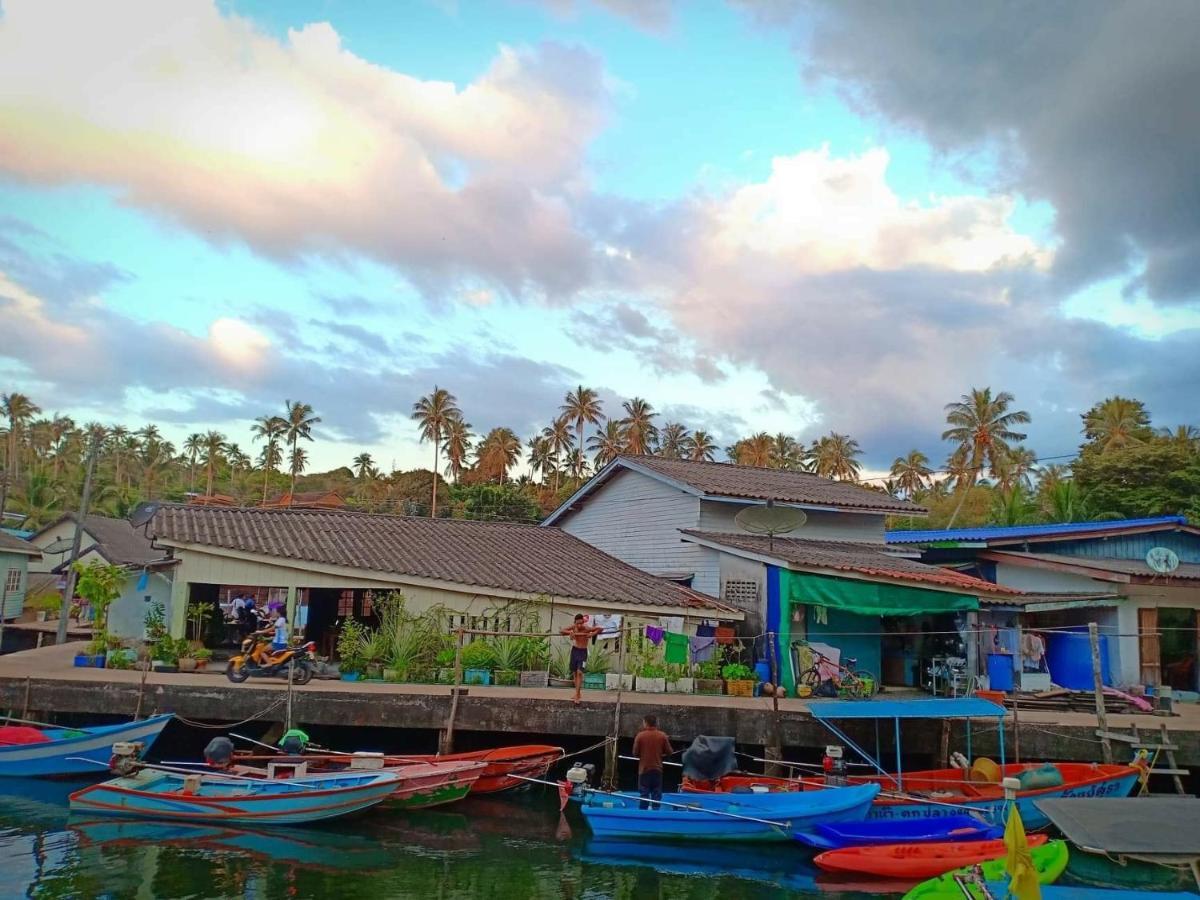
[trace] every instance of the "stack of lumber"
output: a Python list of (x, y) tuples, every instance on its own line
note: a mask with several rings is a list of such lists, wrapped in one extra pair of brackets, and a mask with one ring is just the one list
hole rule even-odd
[[(1011, 707), (1018, 702), (1022, 710), (1072, 711), (1096, 713), (1095, 694), (1090, 691), (1074, 691), (1063, 688), (1054, 688), (1050, 690), (1037, 692), (1021, 692), (1016, 697), (1008, 696), (1005, 699), (1006, 706)], [(1119, 697), (1106, 694), (1104, 700), (1106, 711), (1111, 714), (1138, 714), (1149, 715), (1150, 713)]]

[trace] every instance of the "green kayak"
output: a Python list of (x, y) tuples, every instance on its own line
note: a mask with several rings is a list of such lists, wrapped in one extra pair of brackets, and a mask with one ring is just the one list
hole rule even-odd
[[(963, 900), (963, 892), (953, 878), (969, 873), (970, 869), (958, 869), (932, 879), (922, 882), (905, 894), (903, 900)], [(1042, 884), (1052, 884), (1065, 870), (1068, 860), (1068, 849), (1065, 841), (1057, 840), (1031, 850), (1033, 863)], [(996, 859), (981, 864), (984, 880), (989, 882), (1006, 881), (1005, 859)], [(982, 897), (977, 888), (971, 887), (973, 897)]]

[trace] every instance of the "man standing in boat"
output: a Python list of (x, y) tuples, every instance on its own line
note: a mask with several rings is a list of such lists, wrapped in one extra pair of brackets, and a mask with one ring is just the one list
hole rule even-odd
[(573, 702), (578, 705), (581, 701), (581, 694), (583, 675), (587, 663), (589, 642), (603, 632), (603, 628), (586, 625), (584, 614), (576, 614), (572, 625), (562, 630), (562, 634), (571, 638), (572, 642), (569, 664), (569, 670), (574, 680), (575, 694)]
[(674, 753), (667, 735), (657, 727), (657, 716), (648, 713), (643, 720), (643, 726), (636, 735), (633, 746), (633, 754), (638, 758), (638, 788), (641, 799), (639, 809), (657, 808), (653, 801), (661, 800), (663, 779), (663, 758)]

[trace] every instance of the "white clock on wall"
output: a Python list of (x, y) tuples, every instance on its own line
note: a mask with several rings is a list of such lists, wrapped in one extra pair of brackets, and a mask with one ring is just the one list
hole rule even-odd
[(1155, 572), (1161, 574), (1167, 574), (1176, 570), (1179, 564), (1179, 559), (1176, 553), (1169, 548), (1161, 547), (1154, 547), (1149, 550), (1146, 556), (1146, 563)]

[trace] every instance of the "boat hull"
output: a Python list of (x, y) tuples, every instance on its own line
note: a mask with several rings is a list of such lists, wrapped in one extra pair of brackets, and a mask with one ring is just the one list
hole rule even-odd
[(563, 748), (546, 745), (519, 745), (517, 746), (439, 755), (405, 756), (404, 760), (420, 762), (481, 761), (487, 763), (487, 768), (471, 788), (471, 794), (483, 794), (496, 793), (522, 787), (529, 783), (522, 778), (544, 778), (553, 764), (563, 757)]
[(689, 806), (686, 810), (663, 806), (653, 809), (641, 810), (638, 795), (590, 793), (580, 808), (596, 838), (648, 838), (661, 841), (790, 841), (796, 832), (810, 829), (818, 822), (859, 821), (864, 817), (878, 790), (873, 784), (854, 787), (796, 793), (760, 795), (734, 794), (713, 795), (665, 794), (665, 802)]
[[(139, 721), (84, 729), (46, 729), (42, 732), (51, 738), (50, 742), (0, 747), (0, 777), (54, 777), (103, 774), (111, 758), (113, 744), (120, 742), (140, 742), (144, 745), (143, 752), (148, 751), (173, 716), (169, 714)], [(75, 731), (85, 732), (78, 736), (65, 736)]]
[(936, 819), (869, 820), (863, 822), (836, 824), (819, 823), (813, 831), (796, 835), (799, 841), (815, 848), (829, 850), (855, 846), (949, 842), (961, 843), (971, 841), (996, 839), (1002, 837), (1003, 829), (999, 826), (986, 824), (971, 816), (950, 816)]
[[(823, 852), (814, 857), (814, 863), (824, 871), (839, 872), (866, 873), (880, 877), (911, 880), (936, 877), (952, 870), (1001, 858), (1008, 852), (1003, 840), (921, 844), (904, 844), (851, 847)], [(1030, 847), (1037, 847), (1049, 841), (1046, 835), (1031, 835), (1028, 839)]]
[(82, 789), (70, 795), (71, 812), (176, 821), (217, 823), (231, 825), (285, 825), (304, 824), (354, 813), (380, 803), (395, 791), (398, 779), (389, 774), (304, 779), (295, 781), (237, 780), (201, 776), (201, 787), (196, 793), (184, 793), (184, 777), (147, 769), (128, 777), (118, 778)]

